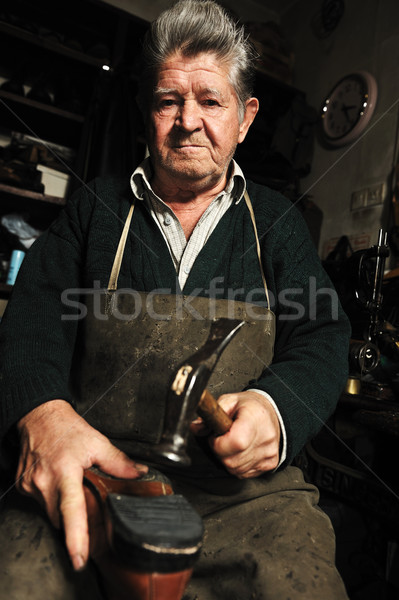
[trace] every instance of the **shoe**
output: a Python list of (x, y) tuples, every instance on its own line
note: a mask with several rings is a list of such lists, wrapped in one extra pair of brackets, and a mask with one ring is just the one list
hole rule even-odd
[(114, 479), (95, 469), (85, 470), (84, 483), (90, 534), (90, 554), (99, 569), (109, 600), (148, 600), (152, 598), (159, 600), (181, 600), (202, 546), (203, 528), (202, 519), (183, 496), (174, 494), (168, 479), (157, 471), (150, 470), (146, 476), (136, 480)]

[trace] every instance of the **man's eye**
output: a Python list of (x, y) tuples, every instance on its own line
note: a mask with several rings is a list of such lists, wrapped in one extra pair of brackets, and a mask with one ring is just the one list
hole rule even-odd
[(160, 106), (163, 107), (167, 107), (174, 106), (176, 103), (177, 102), (173, 99), (164, 99), (160, 101)]
[(210, 107), (214, 106), (218, 106), (219, 105), (218, 101), (212, 99), (208, 99), (203, 103), (207, 106), (211, 106)]

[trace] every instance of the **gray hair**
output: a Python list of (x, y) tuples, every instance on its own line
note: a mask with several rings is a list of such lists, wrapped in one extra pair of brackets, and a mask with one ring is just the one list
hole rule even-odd
[(240, 122), (244, 117), (246, 101), (252, 96), (252, 90), (256, 53), (244, 30), (244, 27), (234, 20), (224, 8), (212, 0), (179, 0), (176, 4), (162, 13), (152, 24), (144, 39), (143, 46), (143, 67), (141, 83), (139, 94), (139, 103), (144, 109), (148, 108), (148, 104), (158, 69), (172, 55), (177, 52), (181, 52), (184, 56), (192, 57), (204, 52), (214, 53), (229, 69), (229, 79), (237, 95), (239, 107)]

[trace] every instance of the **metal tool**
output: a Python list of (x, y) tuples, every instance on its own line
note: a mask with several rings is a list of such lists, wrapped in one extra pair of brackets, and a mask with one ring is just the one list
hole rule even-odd
[(244, 323), (244, 321), (233, 319), (221, 318), (213, 321), (208, 338), (203, 346), (180, 366), (173, 379), (167, 398), (164, 428), (160, 444), (153, 449), (157, 459), (185, 466), (191, 463), (186, 451), (187, 439), (190, 425), (197, 413), (204, 421), (211, 431), (217, 435), (225, 434), (230, 428), (233, 422), (206, 388), (208, 382), (223, 351)]

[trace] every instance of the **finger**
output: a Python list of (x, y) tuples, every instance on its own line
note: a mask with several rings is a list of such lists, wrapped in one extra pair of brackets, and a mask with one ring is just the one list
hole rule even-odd
[(261, 475), (262, 471), (256, 469), (252, 469), (247, 471), (236, 473), (234, 474), (240, 479), (246, 479), (255, 478)]
[(103, 471), (115, 477), (126, 478), (137, 478), (148, 473), (148, 466), (136, 462), (131, 459), (123, 452), (111, 444), (109, 444), (105, 451), (98, 457), (93, 462)]
[(48, 516), (54, 527), (59, 528), (60, 526), (59, 513), (56, 500), (54, 501), (51, 500), (51, 494), (47, 502), (46, 496), (46, 492), (41, 489), (36, 483), (33, 476), (33, 467), (30, 467), (30, 469), (26, 471), (18, 469), (15, 485), (19, 493), (32, 498), (46, 511)]
[(24, 454), (21, 453), (16, 473), (15, 483), (18, 491), (23, 494), (28, 495), (32, 494), (32, 475), (35, 464), (29, 466), (29, 468)]
[(84, 567), (88, 559), (89, 551), (89, 538), (87, 514), (85, 497), (83, 488), (82, 477), (77, 479), (76, 475), (68, 475), (62, 480), (59, 492), (59, 509), (64, 529), (66, 546), (74, 569), (78, 571)]
[(193, 435), (200, 436), (206, 436), (208, 435), (212, 432), (209, 428), (199, 416), (198, 418), (191, 422), (190, 426), (190, 430)]
[(239, 399), (236, 394), (227, 394), (220, 396), (218, 399), (218, 403), (228, 415), (232, 417), (233, 416), (237, 406)]
[(223, 460), (226, 468), (230, 473), (240, 478), (250, 478), (257, 477), (265, 472), (270, 471), (276, 468), (278, 464), (278, 460), (273, 457), (269, 457), (262, 454), (250, 452), (235, 456), (233, 456)]
[(31, 478), (27, 476), (26, 472), (21, 470), (21, 473), (17, 472), (15, 482), (16, 488), (18, 492), (24, 495), (32, 495), (33, 490), (31, 480)]
[(213, 436), (210, 439), (211, 446), (221, 459), (224, 459), (242, 456), (251, 446), (253, 435), (252, 431), (246, 422), (241, 422), (237, 419), (233, 421), (231, 429), (222, 436)]

